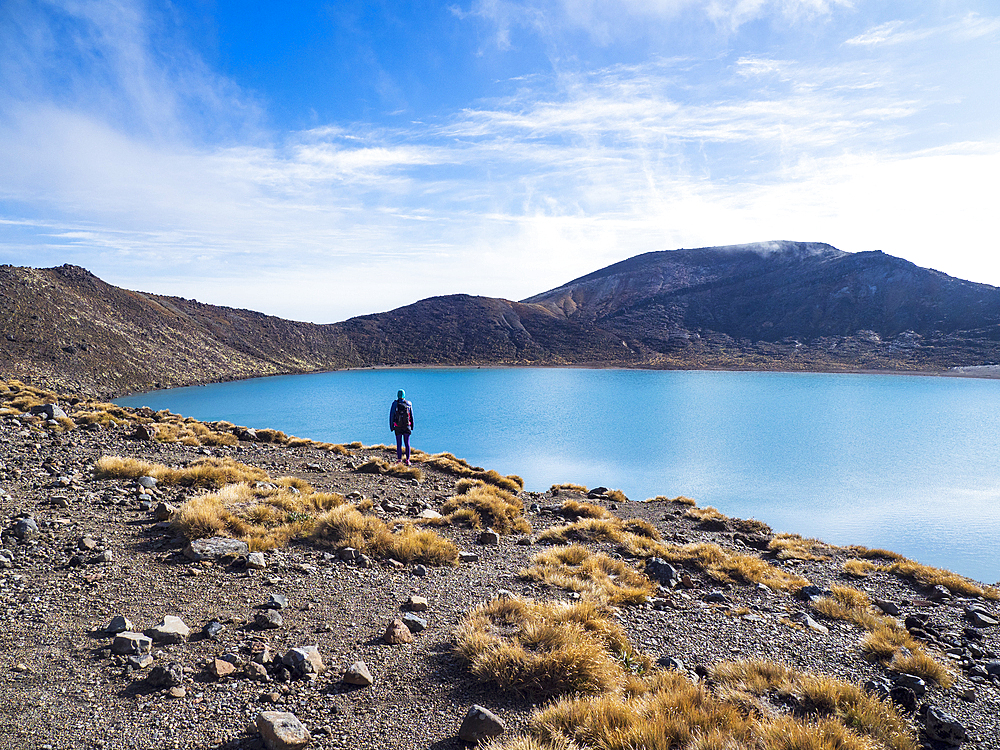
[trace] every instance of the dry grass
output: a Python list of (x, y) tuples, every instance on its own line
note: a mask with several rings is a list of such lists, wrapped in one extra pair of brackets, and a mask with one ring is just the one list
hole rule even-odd
[(536, 554), (531, 559), (531, 567), (521, 571), (519, 576), (524, 579), (542, 582), (566, 590), (580, 593), (584, 600), (596, 601), (601, 604), (643, 604), (653, 593), (656, 587), (650, 579), (622, 561), (614, 559), (602, 553), (595, 553), (580, 545), (571, 545)]
[(465, 459), (460, 459), (449, 453), (442, 453), (430, 455), (416, 450), (412, 455), (413, 460), (454, 476), (476, 480), (498, 487), (512, 493), (517, 494), (523, 490), (524, 482), (522, 478), (516, 475), (503, 476), (494, 470), (486, 470), (481, 467), (471, 466)]
[(566, 500), (561, 505), (560, 512), (563, 516), (571, 518), (575, 520), (581, 518), (605, 518), (613, 516), (611, 512), (599, 505), (573, 500)]
[(673, 498), (669, 498), (665, 496), (655, 496), (657, 497), (647, 499), (645, 502), (650, 503), (671, 503), (689, 506), (696, 506), (696, 501), (690, 498), (684, 496), (680, 496)]
[(615, 542), (623, 553), (639, 558), (660, 557), (670, 562), (693, 564), (720, 582), (742, 581), (749, 584), (763, 583), (774, 590), (796, 591), (808, 583), (805, 579), (782, 570), (753, 555), (732, 552), (712, 543), (678, 545), (661, 542), (658, 532), (647, 522), (637, 519), (622, 521), (616, 517), (596, 519), (585, 519), (548, 529), (538, 537), (541, 543), (564, 544), (571, 542)]
[(983, 586), (959, 575), (949, 571), (924, 565), (904, 558), (882, 568), (886, 571), (902, 577), (912, 579), (927, 585), (941, 585), (956, 595), (980, 597), (991, 600), (1000, 600), (1000, 592), (995, 587)]
[(450, 522), (465, 524), (481, 530), (485, 525), (502, 534), (531, 533), (531, 526), (523, 516), (523, 502), (513, 494), (497, 486), (480, 480), (462, 479), (456, 485), (457, 494), (448, 499), (442, 506), (440, 512), (446, 516)]
[(870, 657), (887, 663), (902, 649), (912, 650), (919, 648), (919, 643), (897, 622), (887, 618), (884, 622), (875, 627), (865, 636), (861, 646), (862, 652)]
[(417, 529), (411, 524), (406, 524), (398, 531), (393, 531), (378, 517), (361, 514), (354, 506), (345, 505), (333, 509), (318, 518), (310, 537), (314, 541), (339, 549), (351, 546), (363, 553), (382, 558), (390, 558), (407, 563), (420, 563), (436, 565), (457, 564), (458, 551), (454, 544), (428, 529)]
[(254, 550), (267, 550), (286, 546), (291, 539), (306, 537), (311, 533), (320, 514), (345, 504), (346, 500), (337, 493), (303, 492), (292, 492), (291, 483), (274, 485), (253, 485), (245, 483), (232, 483), (213, 493), (198, 496), (187, 501), (177, 510), (172, 519), (173, 526), (189, 540), (211, 536), (229, 536), (243, 540)]
[(213, 446), (236, 445), (240, 442), (237, 437), (231, 433), (222, 433), (211, 430), (204, 424), (200, 422), (183, 420), (178, 422), (161, 422), (156, 426), (155, 439), (162, 443), (180, 443), (193, 446)]
[(807, 539), (795, 534), (782, 533), (775, 536), (769, 544), (769, 549), (777, 554), (778, 559), (784, 560), (792, 559), (820, 561), (829, 559), (828, 555), (820, 554), (824, 550), (829, 550), (830, 546), (817, 539)]
[(850, 587), (835, 585), (831, 587), (832, 596), (822, 598), (812, 603), (812, 608), (817, 612), (825, 617), (852, 622), (865, 630), (870, 631), (884, 624), (887, 618), (873, 611), (870, 600), (865, 593)]
[(524, 694), (537, 699), (570, 694), (595, 694), (615, 689), (630, 674), (650, 669), (650, 661), (633, 650), (623, 630), (608, 610), (592, 602), (569, 604), (554, 602), (535, 602), (514, 598), (497, 600), (477, 606), (464, 618), (456, 632), (456, 652), (478, 680), (499, 689)]
[(1, 382), (3, 386), (0, 390), (0, 397), (5, 408), (11, 410), (7, 413), (21, 413), (29, 411), (31, 408), (49, 403), (58, 403), (58, 397), (56, 393), (44, 389), (26, 385), (19, 380), (12, 379)]
[(152, 476), (162, 483), (196, 487), (218, 488), (231, 483), (265, 481), (269, 478), (263, 470), (237, 462), (229, 458), (208, 457), (195, 461), (183, 468), (173, 468), (132, 458), (111, 455), (102, 457), (95, 463), (95, 473), (98, 479), (118, 478), (133, 479), (143, 476)]
[(270, 429), (268, 428), (255, 430), (257, 441), (267, 443), (285, 444), (288, 440), (288, 436), (280, 430)]
[(423, 481), (423, 474), (420, 468), (415, 466), (408, 466), (398, 463), (390, 463), (384, 460), (377, 458), (372, 458), (353, 469), (359, 473), (366, 473), (388, 475), (403, 478), (415, 479), (418, 481)]
[(857, 578), (866, 578), (873, 572), (879, 568), (868, 560), (864, 560), (855, 558), (850, 558), (843, 563), (843, 570), (848, 575)]
[(899, 560), (905, 560), (906, 558), (895, 552), (878, 548), (870, 548), (858, 545), (851, 545), (843, 548), (847, 552), (860, 558), (867, 559), (881, 558), (892, 561)]
[(764, 522), (752, 518), (746, 519), (731, 517), (729, 520), (730, 525), (736, 530), (748, 534), (756, 534), (764, 536), (770, 536), (773, 532), (772, 528)]
[(897, 652), (889, 664), (889, 669), (903, 673), (912, 674), (940, 685), (945, 688), (949, 688), (955, 683), (955, 677), (943, 664), (935, 659), (925, 651), (917, 648), (909, 653)]
[(549, 490), (551, 494), (556, 495), (563, 491), (580, 493), (581, 494), (585, 494), (589, 491), (587, 487), (582, 485), (571, 483), (560, 483), (551, 485), (550, 490)]
[[(618, 689), (599, 696), (564, 698), (535, 712), (529, 720), (530, 737), (512, 738), (486, 746), (491, 750), (821, 750), (917, 750), (918, 744), (912, 729), (891, 705), (870, 697), (858, 686), (825, 676), (801, 673), (772, 662), (724, 662), (714, 669), (715, 689), (693, 683), (685, 676), (675, 672), (659, 672), (644, 678), (626, 677)], [(780, 707), (795, 704), (798, 709), (791, 715)]]
[(696, 521), (701, 525), (713, 529), (725, 529), (727, 526), (728, 517), (710, 505), (703, 508), (691, 507), (684, 515)]

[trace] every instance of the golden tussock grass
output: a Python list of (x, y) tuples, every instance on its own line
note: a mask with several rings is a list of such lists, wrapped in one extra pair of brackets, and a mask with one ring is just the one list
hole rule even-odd
[(824, 597), (812, 603), (812, 608), (818, 613), (826, 617), (851, 622), (866, 630), (870, 631), (883, 624), (886, 620), (886, 616), (873, 612), (869, 598), (865, 593), (850, 587), (835, 585), (831, 587), (832, 596)]
[(232, 483), (213, 493), (198, 496), (187, 501), (177, 510), (171, 520), (174, 527), (189, 539), (217, 536), (228, 536), (245, 541), (252, 550), (266, 550), (286, 546), (291, 539), (308, 536), (315, 524), (318, 515), (346, 503), (345, 499), (337, 493), (293, 492), (286, 486), (261, 486), (244, 483)]
[(611, 512), (598, 505), (574, 500), (565, 500), (560, 507), (560, 511), (563, 516), (575, 519), (584, 518), (605, 518), (613, 516)]
[(873, 572), (878, 569), (878, 566), (868, 560), (864, 560), (855, 558), (850, 558), (843, 563), (842, 568), (847, 575), (857, 578), (866, 578)]
[[(856, 685), (821, 675), (802, 673), (769, 661), (725, 662), (714, 668), (714, 685), (696, 684), (677, 672), (658, 672), (642, 678), (627, 675), (617, 690), (596, 696), (566, 697), (534, 712), (528, 723), (529, 736), (497, 741), (487, 747), (496, 750), (752, 750), (918, 750), (915, 733), (893, 706), (871, 697)], [(794, 714), (781, 709), (791, 703), (797, 705)]]
[(695, 500), (685, 496), (678, 496), (674, 498), (670, 498), (665, 496), (655, 496), (657, 497), (647, 499), (645, 502), (650, 503), (671, 503), (689, 506), (696, 506), (697, 504)]
[(162, 422), (156, 425), (155, 432), (155, 440), (162, 443), (180, 443), (195, 446), (212, 446), (235, 445), (239, 443), (238, 437), (230, 433), (221, 433), (212, 431), (205, 424), (198, 422)]
[(285, 444), (288, 440), (288, 436), (280, 430), (266, 428), (255, 430), (257, 441), (267, 443)]
[(610, 611), (593, 602), (564, 603), (556, 602), (539, 602), (510, 598), (479, 605), (466, 615), (456, 631), (456, 653), (476, 679), (501, 690), (517, 692), (538, 699), (560, 695), (601, 693), (616, 688), (628, 674), (649, 670), (651, 662), (632, 648), (622, 628), (614, 619)]
[(796, 534), (781, 533), (776, 535), (769, 543), (769, 549), (777, 554), (778, 559), (784, 560), (792, 559), (822, 561), (830, 559), (828, 555), (820, 554), (824, 550), (829, 550), (830, 546), (819, 540), (804, 538)]
[(1000, 592), (994, 587), (981, 585), (959, 575), (949, 571), (925, 565), (903, 558), (883, 567), (884, 571), (906, 578), (915, 580), (927, 585), (942, 585), (954, 594), (979, 597), (991, 600), (1000, 600)]
[(861, 651), (870, 657), (887, 663), (902, 649), (912, 650), (919, 648), (919, 644), (896, 620), (887, 619), (871, 630), (862, 641)]
[(882, 558), (888, 560), (905, 560), (906, 558), (900, 554), (892, 551), (878, 548), (870, 548), (858, 545), (851, 545), (842, 548), (847, 552), (860, 558), (867, 559)]
[(423, 480), (423, 474), (420, 468), (415, 466), (408, 466), (398, 463), (390, 463), (384, 460), (377, 458), (372, 458), (354, 469), (355, 472), (388, 475), (403, 478), (408, 478), (415, 479), (419, 481)]
[(584, 494), (588, 493), (588, 488), (582, 485), (573, 483), (560, 483), (551, 485), (549, 492), (554, 495), (558, 494), (563, 491), (570, 492), (574, 492)]
[(899, 672), (915, 675), (924, 679), (938, 684), (945, 688), (951, 687), (956, 679), (950, 670), (925, 651), (921, 649), (915, 649), (909, 653), (897, 652), (888, 665), (889, 669)]
[(660, 542), (659, 534), (651, 524), (639, 519), (621, 520), (616, 517), (597, 519), (584, 519), (545, 530), (539, 537), (539, 543), (565, 544), (571, 541), (582, 542), (616, 542), (623, 553), (639, 558), (660, 557), (670, 562), (693, 564), (720, 582), (740, 581), (753, 584), (761, 583), (776, 591), (796, 591), (809, 583), (804, 578), (784, 571), (753, 555), (732, 552), (712, 543), (696, 543), (679, 545)]
[(752, 518), (746, 519), (731, 517), (729, 520), (730, 525), (738, 531), (749, 534), (757, 534), (767, 536), (771, 535), (773, 531), (769, 525), (764, 522)]
[(49, 403), (58, 403), (58, 397), (56, 393), (48, 390), (27, 385), (16, 379), (3, 380), (3, 388), (0, 392), (0, 397), (6, 408), (15, 410), (19, 413), (27, 412), (33, 407)]
[(707, 506), (703, 508), (691, 507), (685, 514), (685, 516), (697, 521), (701, 524), (719, 528), (724, 528), (729, 518), (712, 506)]
[(407, 523), (398, 531), (393, 531), (378, 517), (363, 514), (353, 506), (345, 505), (333, 509), (319, 517), (310, 536), (313, 541), (339, 549), (351, 546), (363, 553), (382, 558), (390, 558), (407, 563), (420, 563), (436, 565), (457, 564), (458, 551), (454, 544), (428, 529), (419, 529)]
[(478, 529), (487, 526), (500, 534), (531, 533), (531, 526), (523, 515), (523, 502), (510, 492), (481, 480), (461, 479), (456, 484), (456, 494), (444, 502), (440, 511), (452, 523), (469, 525)]
[(413, 454), (413, 460), (435, 469), (455, 476), (478, 480), (516, 494), (523, 490), (524, 482), (522, 478), (516, 475), (503, 476), (494, 470), (486, 470), (481, 467), (471, 466), (465, 459), (460, 459), (449, 453), (442, 453), (430, 455), (418, 451)]
[(151, 476), (166, 484), (201, 487), (221, 487), (227, 483), (265, 481), (269, 478), (264, 470), (237, 462), (228, 457), (224, 458), (209, 457), (195, 461), (183, 468), (171, 468), (161, 464), (156, 464), (133, 458), (110, 455), (101, 457), (95, 464), (95, 475), (100, 479), (116, 478), (133, 479), (143, 476)]
[(519, 575), (522, 579), (537, 581), (566, 590), (580, 593), (583, 598), (603, 604), (642, 604), (654, 593), (655, 584), (646, 576), (625, 563), (598, 552), (592, 552), (582, 545), (571, 545), (536, 554), (531, 559), (531, 567), (521, 571)]

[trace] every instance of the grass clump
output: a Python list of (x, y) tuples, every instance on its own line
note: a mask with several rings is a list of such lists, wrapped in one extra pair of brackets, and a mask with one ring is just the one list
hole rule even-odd
[(560, 507), (560, 514), (564, 516), (575, 520), (581, 518), (604, 518), (613, 517), (612, 513), (601, 506), (595, 504), (571, 500), (565, 500)]
[(266, 481), (269, 477), (263, 470), (237, 462), (230, 458), (208, 457), (195, 461), (183, 468), (171, 468), (161, 464), (156, 464), (135, 458), (110, 455), (101, 457), (95, 464), (95, 474), (98, 479), (135, 479), (142, 476), (151, 476), (163, 483), (194, 487), (218, 488), (231, 483)]
[(307, 537), (312, 531), (319, 515), (347, 503), (341, 495), (334, 493), (292, 491), (291, 484), (264, 484), (232, 483), (213, 493), (198, 496), (187, 501), (177, 510), (171, 520), (174, 527), (188, 539), (194, 539), (212, 536), (230, 536), (245, 541), (252, 550), (267, 550), (286, 546), (291, 539)]
[(864, 560), (855, 558), (850, 558), (844, 562), (842, 567), (845, 573), (850, 576), (856, 578), (866, 578), (873, 572), (878, 569), (878, 566), (868, 560)]
[(888, 666), (889, 669), (897, 672), (915, 675), (925, 680), (933, 682), (945, 688), (951, 687), (955, 681), (955, 677), (944, 665), (922, 649), (916, 649), (906, 653), (899, 651), (894, 655)]
[(551, 485), (549, 492), (553, 495), (557, 495), (561, 492), (574, 492), (582, 494), (586, 494), (588, 492), (588, 488), (583, 485), (572, 483), (560, 483)]
[(351, 547), (362, 553), (382, 558), (390, 558), (407, 563), (420, 563), (436, 565), (457, 564), (458, 551), (454, 544), (428, 529), (417, 529), (411, 524), (406, 524), (398, 531), (393, 531), (378, 517), (363, 514), (354, 506), (344, 505), (333, 509), (318, 518), (310, 536), (313, 541), (339, 549)]
[(685, 496), (678, 496), (674, 498), (670, 498), (662, 495), (647, 499), (645, 502), (650, 503), (670, 503), (688, 506), (696, 506), (696, 501)]
[(704, 508), (691, 507), (685, 514), (685, 516), (697, 521), (701, 527), (710, 530), (726, 530), (728, 527), (727, 522), (730, 518), (710, 505)]
[(458, 477), (481, 481), (495, 486), (515, 494), (519, 493), (523, 490), (524, 482), (520, 476), (514, 475), (503, 476), (494, 470), (486, 470), (481, 467), (473, 466), (463, 459), (460, 459), (449, 453), (441, 453), (431, 455), (418, 451), (413, 454), (414, 460), (427, 466)]
[(595, 601), (601, 604), (642, 604), (654, 593), (655, 584), (647, 577), (625, 563), (598, 552), (592, 552), (582, 545), (571, 545), (536, 554), (531, 559), (531, 567), (521, 571), (519, 575), (522, 579), (536, 581), (581, 594), (584, 599)]
[(500, 534), (531, 533), (531, 526), (523, 516), (523, 502), (510, 492), (481, 480), (461, 479), (456, 485), (457, 494), (445, 501), (441, 508), (441, 513), (447, 517), (450, 522), (466, 524), (478, 529), (488, 526)]
[(388, 475), (403, 478), (415, 479), (422, 482), (423, 474), (419, 467), (396, 463), (390, 463), (384, 460), (377, 458), (372, 458), (356, 467), (354, 471), (360, 473), (366, 473)]
[(212, 430), (203, 423), (191, 420), (185, 420), (178, 422), (161, 422), (155, 427), (155, 440), (162, 443), (179, 443), (192, 446), (213, 446), (236, 445), (240, 442), (237, 437), (231, 433), (216, 432)]
[(821, 561), (830, 559), (828, 555), (819, 554), (820, 550), (829, 549), (829, 545), (817, 539), (806, 539), (797, 534), (782, 533), (777, 535), (769, 542), (769, 549), (774, 552), (779, 559), (784, 560), (791, 559)]
[(775, 662), (755, 661), (747, 662), (725, 662), (715, 667), (713, 685), (696, 684), (677, 672), (660, 672), (640, 678), (627, 676), (616, 690), (597, 696), (566, 697), (534, 712), (529, 721), (529, 737), (514, 738), (489, 745), (490, 750), (811, 750), (917, 750), (918, 744), (913, 730), (891, 704), (874, 699), (856, 685), (825, 676), (798, 672)]
[(929, 586), (938, 585), (944, 586), (953, 594), (978, 597), (991, 600), (1000, 600), (1000, 592), (995, 587), (983, 586), (950, 571), (925, 565), (903, 558), (883, 567), (883, 570), (905, 578), (912, 579)]
[(456, 653), (478, 680), (501, 690), (515, 692), (539, 699), (570, 694), (595, 694), (615, 689), (627, 675), (649, 669), (651, 664), (648, 658), (640, 655), (632, 648), (623, 630), (607, 609), (593, 602), (564, 603), (556, 602), (535, 602), (509, 597), (479, 605), (466, 615), (456, 632)]

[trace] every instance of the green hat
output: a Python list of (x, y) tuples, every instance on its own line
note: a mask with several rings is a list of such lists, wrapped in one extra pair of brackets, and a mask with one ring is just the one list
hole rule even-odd
[(400, 389), (397, 394), (397, 398), (399, 399), (403, 399), (405, 398), (405, 394), (404, 390)]

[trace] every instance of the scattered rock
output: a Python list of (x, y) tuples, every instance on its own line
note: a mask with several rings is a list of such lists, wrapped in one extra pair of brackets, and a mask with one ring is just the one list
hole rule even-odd
[(234, 664), (227, 660), (219, 658), (214, 658), (210, 664), (209, 669), (212, 674), (217, 678), (223, 678), (231, 675), (236, 672), (236, 667)]
[(126, 631), (132, 631), (134, 627), (131, 621), (123, 615), (116, 615), (110, 622), (104, 631), (111, 636)]
[(182, 664), (172, 662), (165, 665), (158, 665), (153, 668), (146, 680), (151, 686), (159, 688), (168, 688), (182, 685), (184, 673)]
[(322, 673), (325, 667), (320, 653), (316, 645), (292, 648), (282, 657), (282, 663), (288, 667), (293, 676), (302, 677), (313, 674), (317, 675)]
[(169, 503), (165, 502), (160, 502), (153, 511), (154, 518), (158, 521), (168, 521), (178, 509)]
[(254, 626), (259, 629), (277, 629), (281, 627), (283, 623), (282, 618), (278, 611), (274, 609), (265, 609), (256, 613), (254, 619)]
[(480, 533), (478, 540), (479, 544), (488, 545), (498, 545), (500, 542), (500, 534), (489, 528)]
[(426, 598), (421, 596), (411, 595), (406, 604), (407, 609), (413, 612), (422, 612), (428, 610), (428, 602)]
[(645, 573), (651, 580), (655, 581), (661, 585), (672, 588), (676, 586), (680, 580), (680, 573), (674, 566), (661, 558), (655, 557), (648, 559), (645, 566)]
[(247, 543), (239, 540), (223, 537), (210, 537), (212, 538), (192, 540), (184, 550), (185, 556), (194, 561), (215, 560), (226, 557), (245, 557), (250, 553)]
[(881, 599), (872, 599), (873, 603), (885, 614), (890, 616), (897, 617), (902, 613), (899, 606), (892, 602)]
[(172, 644), (185, 642), (190, 634), (190, 630), (179, 616), (167, 615), (163, 619), (159, 624), (145, 630), (144, 634), (153, 640), (153, 642), (159, 644)]
[(969, 736), (965, 727), (954, 717), (932, 706), (928, 706), (924, 720), (924, 726), (927, 736), (932, 740), (954, 746), (958, 745), (969, 740)]
[(34, 518), (30, 516), (16, 520), (11, 528), (12, 534), (18, 539), (22, 541), (33, 539), (39, 535), (39, 528)]
[(462, 723), (459, 732), (459, 739), (467, 743), (477, 743), (482, 740), (487, 739), (501, 735), (505, 730), (505, 723), (491, 711), (479, 705), (473, 705), (469, 710)]
[(414, 639), (410, 630), (402, 620), (396, 619), (389, 624), (383, 636), (383, 640), (390, 645), (395, 645), (408, 643), (412, 643)]
[(288, 599), (284, 595), (276, 593), (272, 593), (267, 601), (263, 606), (268, 609), (274, 609), (279, 610), (288, 608)]
[(427, 620), (411, 613), (407, 613), (402, 616), (401, 620), (412, 633), (417, 633), (423, 631), (427, 626)]
[(369, 669), (364, 661), (359, 660), (351, 665), (345, 672), (343, 678), (344, 683), (366, 687), (372, 685), (374, 681)]
[(259, 733), (267, 750), (296, 750), (307, 747), (311, 740), (311, 735), (305, 727), (293, 714), (285, 712), (261, 712), (256, 719), (256, 726)]
[(965, 618), (971, 623), (973, 627), (980, 628), (997, 626), (1000, 622), (994, 614), (986, 610), (980, 605), (965, 607), (964, 614)]
[(135, 632), (125, 631), (117, 633), (112, 641), (111, 651), (113, 654), (126, 655), (136, 655), (149, 654), (152, 649), (152, 639), (146, 635)]
[(220, 634), (225, 627), (217, 620), (212, 620), (203, 627), (202, 632), (205, 638), (213, 639)]
[(413, 573), (415, 576), (422, 577), (426, 576), (428, 572), (427, 567), (421, 564), (419, 564), (413, 567)]
[(473, 552), (467, 552), (463, 551), (459, 553), (459, 561), (462, 563), (469, 563), (476, 562), (480, 559), (478, 554)]

